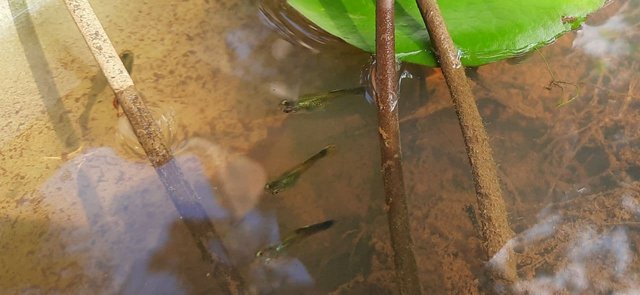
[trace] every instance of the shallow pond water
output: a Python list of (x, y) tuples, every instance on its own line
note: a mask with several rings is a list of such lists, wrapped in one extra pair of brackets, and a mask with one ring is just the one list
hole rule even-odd
[[(273, 2), (261, 7), (257, 1), (116, 1), (91, 2), (119, 52), (130, 49), (135, 55), (133, 79), (165, 127), (165, 133), (188, 180), (200, 196), (199, 202), (211, 217), (229, 257), (253, 292), (264, 294), (396, 294), (381, 178), (375, 108), (363, 96), (341, 96), (319, 112), (283, 114), (278, 105), (283, 98), (357, 86), (370, 56), (329, 37), (314, 34), (283, 37), (272, 25), (275, 20), (295, 32), (297, 19)], [(113, 94), (105, 85), (89, 52), (61, 1), (11, 1), (0, 3), (0, 60), (7, 70), (0, 73), (3, 92), (0, 147), (0, 287), (3, 294), (86, 294), (218, 294), (210, 269), (150, 165), (140, 155), (112, 105)], [(614, 1), (575, 32), (517, 62), (501, 62), (468, 71), (494, 150), (515, 237), (509, 244), (517, 253), (520, 280), (512, 287), (522, 294), (633, 292), (640, 287), (637, 251), (640, 195), (639, 62), (640, 1)], [(405, 65), (414, 78), (402, 80), (400, 110), (404, 165), (413, 239), (422, 286), (427, 294), (473, 294), (486, 285), (483, 266), (486, 262), (465, 207), (475, 204), (474, 190), (461, 135), (442, 75), (436, 70)], [(331, 143), (337, 148), (304, 173), (294, 186), (275, 196), (262, 191), (263, 185)], [(278, 242), (294, 229), (327, 220), (336, 221), (330, 229), (304, 239), (270, 262), (255, 258), (256, 251)], [(269, 22), (265, 14), (281, 13)]]

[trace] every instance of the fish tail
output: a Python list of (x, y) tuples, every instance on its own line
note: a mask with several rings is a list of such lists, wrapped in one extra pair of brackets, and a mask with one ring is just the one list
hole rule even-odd
[(325, 147), (317, 153), (307, 160), (306, 160), (304, 164), (305, 166), (309, 166), (311, 164), (324, 157), (335, 150), (336, 146), (332, 144), (330, 144)]
[(326, 221), (310, 225), (296, 229), (294, 233), (299, 234), (306, 236), (314, 234), (328, 229), (334, 225), (335, 221), (333, 220), (328, 220)]
[(336, 148), (337, 147), (333, 144), (330, 144), (323, 148), (324, 149), (319, 152), (324, 153), (324, 155), (335, 152)]
[(342, 89), (338, 89), (330, 91), (329, 94), (334, 96), (343, 95), (351, 95), (364, 94), (365, 92), (365, 87), (361, 86), (358, 86), (358, 87)]

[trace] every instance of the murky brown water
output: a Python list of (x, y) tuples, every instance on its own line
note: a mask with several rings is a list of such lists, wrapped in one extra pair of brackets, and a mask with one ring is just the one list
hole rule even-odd
[[(364, 98), (351, 96), (336, 100), (323, 111), (285, 115), (277, 108), (280, 100), (302, 94), (356, 86), (369, 55), (330, 39), (302, 39), (308, 47), (290, 44), (262, 20), (256, 1), (96, 1), (92, 3), (119, 51), (129, 49), (135, 53), (133, 78), (151, 106), (174, 120), (172, 136), (178, 160), (213, 220), (231, 259), (254, 292), (265, 294), (301, 293), (374, 294), (395, 293), (393, 266), (384, 209), (374, 108)], [(95, 87), (97, 67), (61, 1), (10, 1), (0, 4), (2, 50), (0, 61), (7, 68), (0, 75), (4, 98), (0, 100), (2, 135), (0, 145), (0, 290), (4, 294), (86, 294), (217, 294), (211, 273), (150, 166), (116, 135), (120, 129), (110, 90)], [(582, 32), (569, 34), (518, 65), (504, 62), (481, 67), (471, 74), (479, 106), (486, 123), (498, 162), (513, 229), (519, 235), (509, 244), (518, 254), (520, 281), (514, 286), (518, 292), (580, 294), (637, 291), (640, 286), (637, 255), (640, 179), (639, 54), (640, 1), (616, 1), (593, 17)], [(473, 187), (458, 125), (440, 73), (409, 65), (414, 78), (403, 80), (400, 105), (403, 152), (416, 256), (424, 290), (430, 294), (473, 294), (484, 284), (484, 258), (464, 207), (475, 203)], [(290, 230), (329, 219), (337, 221), (331, 229), (300, 242), (278, 259), (267, 263), (255, 259), (255, 252), (278, 241)], [(294, 187), (275, 196), (261, 192), (263, 184), (329, 144), (335, 144), (338, 149), (307, 171)]]

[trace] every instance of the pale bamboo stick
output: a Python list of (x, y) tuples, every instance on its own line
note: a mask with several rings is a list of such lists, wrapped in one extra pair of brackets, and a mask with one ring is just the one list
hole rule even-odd
[(118, 100), (150, 162), (154, 167), (170, 198), (195, 241), (196, 245), (208, 262), (212, 264), (212, 274), (219, 291), (228, 294), (239, 294), (244, 293), (243, 279), (231, 264), (224, 246), (204, 208), (197, 202), (199, 198), (184, 176), (168, 148), (164, 143), (160, 130), (154, 121), (149, 111), (135, 87), (133, 81), (119, 58), (117, 53), (95, 13), (87, 0), (64, 0), (69, 11), (113, 90), (116, 94)]

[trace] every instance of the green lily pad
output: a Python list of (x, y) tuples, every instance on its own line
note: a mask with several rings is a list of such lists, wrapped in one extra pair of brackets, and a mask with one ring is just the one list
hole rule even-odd
[[(476, 66), (519, 55), (552, 42), (562, 34), (580, 26), (587, 15), (604, 5), (605, 0), (439, 0), (439, 5), (450, 33), (461, 54), (462, 64), (469, 66)], [(289, 4), (311, 21), (326, 31), (357, 47), (369, 52), (375, 52), (375, 0), (287, 0)], [(396, 56), (403, 61), (431, 66), (438, 66), (430, 47), (429, 38), (415, 0), (396, 0), (395, 10), (396, 24)]]

